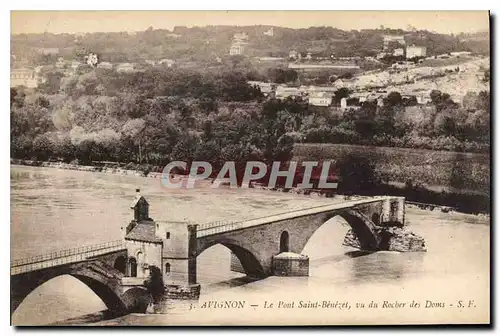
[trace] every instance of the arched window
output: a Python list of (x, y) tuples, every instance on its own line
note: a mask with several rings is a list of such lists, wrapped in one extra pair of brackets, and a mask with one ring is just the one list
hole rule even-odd
[(170, 232), (166, 232), (166, 239), (170, 239)]
[(137, 277), (137, 261), (134, 257), (130, 257), (132, 258), (129, 258), (129, 276), (132, 277)]
[(171, 266), (170, 263), (166, 263), (165, 266), (165, 274), (168, 275), (169, 275), (171, 270)]
[(287, 231), (283, 231), (280, 237), (280, 253), (283, 252), (288, 252), (289, 250), (289, 235)]

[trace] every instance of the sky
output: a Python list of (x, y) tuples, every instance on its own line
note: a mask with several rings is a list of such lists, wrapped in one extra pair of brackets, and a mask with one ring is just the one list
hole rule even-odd
[(387, 28), (406, 29), (410, 25), (419, 29), (425, 29), (441, 33), (452, 33), (488, 31), (489, 27), (489, 13), (485, 11), (11, 11), (11, 33), (15, 34), (24, 33), (41, 33), (46, 32), (57, 33), (107, 32), (130, 31), (142, 31), (151, 26), (155, 29), (171, 29), (176, 26), (237, 25), (241, 26), (252, 25), (270, 25), (294, 28), (305, 28), (313, 26), (330, 26), (345, 30), (378, 28), (382, 25)]

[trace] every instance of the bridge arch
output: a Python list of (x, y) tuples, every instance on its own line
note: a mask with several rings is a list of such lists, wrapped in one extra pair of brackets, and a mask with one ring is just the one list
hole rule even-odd
[[(377, 232), (375, 223), (367, 216), (355, 210), (347, 210), (339, 212), (331, 213), (318, 219), (315, 224), (310, 226), (309, 229), (302, 232), (301, 236), (296, 239), (297, 243), (296, 248), (297, 252), (303, 251), (307, 243), (316, 231), (334, 217), (339, 217), (346, 221), (357, 236), (363, 249), (372, 251), (377, 249), (380, 243), (380, 238)], [(374, 214), (373, 219), (379, 218), (378, 214)]]
[(218, 244), (223, 245), (234, 253), (239, 260), (246, 274), (251, 277), (258, 278), (263, 278), (267, 276), (262, 265), (258, 258), (256, 257), (255, 253), (241, 246), (241, 244), (235, 241), (229, 239), (221, 238), (209, 242), (198, 248), (196, 252), (196, 257), (209, 248)]
[(29, 294), (45, 283), (62, 275), (68, 275), (80, 281), (93, 291), (102, 301), (110, 311), (117, 312), (126, 312), (128, 309), (127, 304), (123, 301), (120, 293), (110, 281), (103, 275), (86, 267), (83, 267), (78, 269), (62, 270), (58, 272), (43, 270), (36, 272), (14, 276), (11, 281), (11, 316)]

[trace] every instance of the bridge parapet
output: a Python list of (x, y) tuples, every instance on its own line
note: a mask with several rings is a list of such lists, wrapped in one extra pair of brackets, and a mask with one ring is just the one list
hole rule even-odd
[(204, 224), (198, 226), (197, 233), (198, 238), (252, 227), (261, 225), (265, 225), (274, 222), (315, 214), (319, 212), (324, 212), (348, 209), (360, 206), (364, 206), (375, 205), (383, 203), (383, 214), (382, 219), (386, 221), (399, 221), (404, 224), (404, 197), (375, 196), (371, 198), (351, 201), (345, 201), (328, 205), (324, 205), (275, 215), (267, 216), (245, 221), (230, 221), (226, 222), (222, 221), (218, 221)]
[(23, 273), (45, 268), (51, 267), (82, 261), (87, 259), (93, 257), (122, 250), (125, 249), (124, 241), (120, 240), (100, 244), (58, 251), (32, 257), (15, 260), (11, 262), (11, 275)]

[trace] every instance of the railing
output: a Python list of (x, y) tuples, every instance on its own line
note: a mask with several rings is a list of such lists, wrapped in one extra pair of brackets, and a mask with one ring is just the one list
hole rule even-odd
[(197, 237), (202, 237), (225, 232), (261, 225), (276, 221), (307, 215), (334, 210), (339, 210), (353, 207), (359, 205), (374, 203), (386, 199), (392, 199), (392, 197), (377, 196), (369, 199), (358, 200), (343, 202), (330, 205), (325, 205), (294, 211), (268, 216), (258, 218), (246, 221), (232, 222), (217, 221), (200, 225), (197, 230)]
[[(72, 262), (80, 261), (90, 257), (123, 249), (125, 247), (123, 239), (110, 242), (94, 245), (64, 250), (21, 259), (18, 259), (11, 262), (11, 273), (16, 271), (16, 274), (36, 269), (54, 266)], [(24, 271), (17, 272), (17, 271), (22, 269)]]

